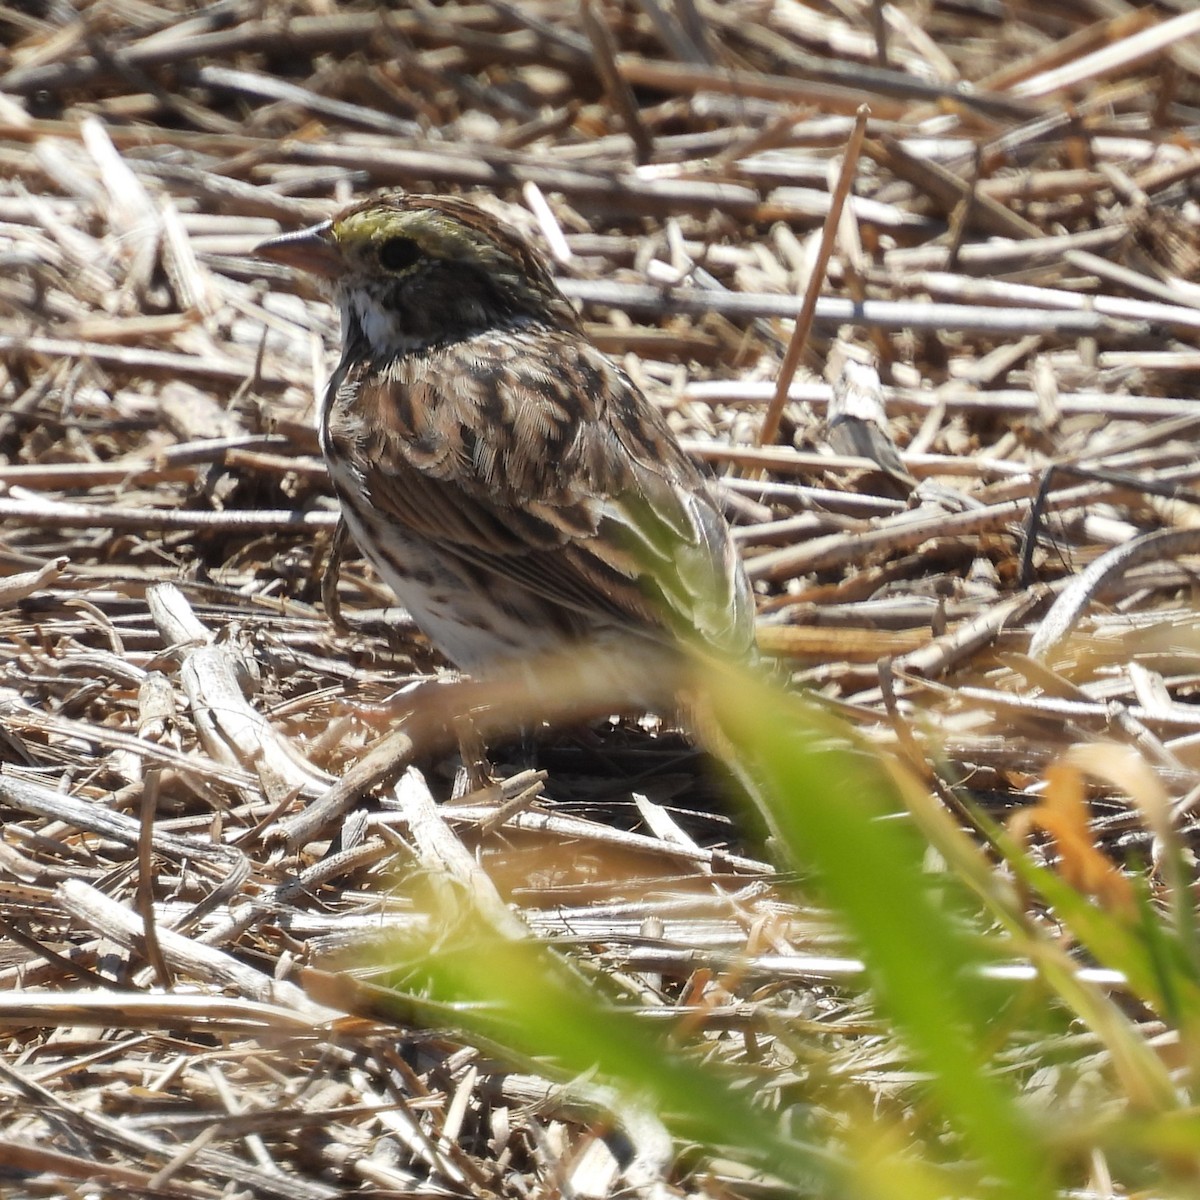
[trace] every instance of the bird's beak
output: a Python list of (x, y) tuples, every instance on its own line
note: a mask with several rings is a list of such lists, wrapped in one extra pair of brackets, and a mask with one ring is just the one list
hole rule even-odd
[(310, 228), (270, 239), (256, 246), (253, 252), (257, 257), (304, 271), (321, 278), (334, 279), (343, 272), (345, 265), (338, 247), (331, 234), (332, 221), (325, 221)]

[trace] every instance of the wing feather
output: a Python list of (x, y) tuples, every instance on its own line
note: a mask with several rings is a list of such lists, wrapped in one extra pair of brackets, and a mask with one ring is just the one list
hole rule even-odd
[[(453, 559), (507, 580), (595, 621), (629, 623), (645, 632), (696, 639), (741, 656), (752, 646), (753, 599), (726, 525), (697, 467), (688, 459), (665, 423), (628, 377), (576, 332), (539, 327), (485, 334), (432, 349), (387, 365), (345, 367), (335, 376), (329, 435), (336, 453), (358, 466), (373, 505), (412, 535), (427, 540)], [(545, 363), (563, 364), (553, 375)]]

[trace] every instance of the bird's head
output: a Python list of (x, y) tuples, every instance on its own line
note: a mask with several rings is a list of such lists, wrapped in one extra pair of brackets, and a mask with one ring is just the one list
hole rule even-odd
[(578, 318), (553, 281), (544, 262), (521, 237), (481, 209), (462, 200), (438, 196), (406, 195), (366, 200), (313, 227), (272, 239), (256, 247), (258, 257), (294, 267), (328, 282), (342, 312), (344, 347), (361, 342), (372, 356), (390, 357), (497, 328), (511, 328), (526, 324), (575, 325)]

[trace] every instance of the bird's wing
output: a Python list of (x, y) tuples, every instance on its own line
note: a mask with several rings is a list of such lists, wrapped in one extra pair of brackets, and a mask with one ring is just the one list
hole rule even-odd
[(731, 654), (744, 655), (752, 643), (753, 599), (726, 526), (696, 466), (685, 456), (663, 421), (630, 380), (575, 332), (539, 329), (482, 335), (384, 366), (349, 366), (335, 376), (331, 435), (341, 453), (360, 463), (373, 505), (388, 518), (473, 567), (498, 575), (588, 617), (602, 617), (701, 641)]

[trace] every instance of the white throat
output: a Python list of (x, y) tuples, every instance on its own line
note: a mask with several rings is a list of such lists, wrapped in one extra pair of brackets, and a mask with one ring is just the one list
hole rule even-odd
[(338, 297), (344, 329), (356, 324), (361, 329), (368, 342), (373, 355), (383, 357), (394, 356), (417, 348), (421, 345), (421, 341), (406, 334), (401, 326), (396, 312), (384, 306), (366, 289), (347, 289)]

